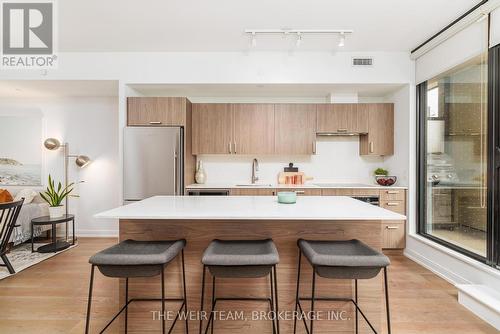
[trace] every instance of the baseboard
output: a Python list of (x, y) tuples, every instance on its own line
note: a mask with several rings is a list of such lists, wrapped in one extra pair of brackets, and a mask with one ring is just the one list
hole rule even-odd
[(77, 236), (84, 237), (118, 237), (119, 235), (117, 230), (77, 230)]
[(458, 285), (456, 286), (459, 291), (458, 297), (459, 303), (468, 309), (479, 317), (493, 326), (500, 331), (500, 293), (490, 288), (480, 285)]
[(454, 285), (459, 284), (470, 284), (471, 282), (459, 275), (449, 270), (438, 263), (433, 261), (426, 257), (421, 254), (409, 249), (405, 249), (404, 254), (406, 257), (410, 259), (424, 267), (440, 277)]

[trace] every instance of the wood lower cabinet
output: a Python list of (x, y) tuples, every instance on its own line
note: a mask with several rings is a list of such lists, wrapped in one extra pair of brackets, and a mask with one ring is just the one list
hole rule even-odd
[(232, 154), (274, 154), (275, 133), (274, 123), (274, 106), (271, 104), (231, 104), (231, 108), (233, 115), (233, 139)]
[(230, 191), (230, 195), (233, 196), (274, 196), (275, 194), (275, 189), (271, 188), (232, 188)]
[(186, 114), (185, 112), (188, 100), (184, 97), (127, 97), (127, 126), (182, 126), (186, 124)]
[(358, 104), (358, 110), (367, 115), (368, 123), (368, 134), (360, 136), (360, 155), (383, 156), (394, 154), (394, 108), (392, 103), (372, 103), (368, 104)]
[(298, 195), (296, 196), (321, 196), (321, 189), (301, 188), (278, 188), (277, 187), (276, 192), (284, 191), (282, 192), (294, 192)]
[(233, 114), (230, 104), (192, 104), (192, 121), (193, 131), (192, 136), (193, 154), (229, 154), (232, 152)]
[(316, 105), (310, 104), (275, 104), (274, 109), (275, 120), (274, 125), (275, 143), (274, 154), (307, 155), (315, 154), (316, 146)]
[(317, 107), (317, 133), (334, 133), (338, 134), (347, 133), (368, 133), (368, 121), (366, 111), (363, 109), (358, 109), (358, 104), (319, 104)]

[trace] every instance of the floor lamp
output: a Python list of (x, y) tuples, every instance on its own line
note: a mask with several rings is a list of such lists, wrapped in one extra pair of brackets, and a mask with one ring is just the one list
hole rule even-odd
[[(75, 162), (78, 167), (83, 168), (89, 164), (91, 160), (88, 156), (82, 155), (74, 155), (69, 153), (69, 143), (61, 143), (58, 139), (54, 138), (49, 138), (44, 141), (44, 146), (49, 150), (56, 150), (62, 147), (64, 156), (64, 182), (65, 188), (68, 184), (68, 166), (69, 158), (76, 158)], [(65, 201), (65, 210), (66, 216), (68, 213), (68, 207), (69, 203), (68, 200), (68, 196), (66, 196)]]

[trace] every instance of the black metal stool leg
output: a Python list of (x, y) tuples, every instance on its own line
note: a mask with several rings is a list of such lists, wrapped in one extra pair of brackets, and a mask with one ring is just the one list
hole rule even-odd
[(312, 287), (311, 300), (311, 310), (310, 329), (309, 334), (313, 334), (313, 321), (315, 316), (314, 313), (315, 292), (315, 288), (316, 274), (315, 267), (313, 267)]
[(278, 297), (278, 291), (277, 278), (277, 274), (276, 265), (273, 266), (274, 276), (274, 282), (275, 300), (275, 305), (274, 310), (275, 308), (276, 325), (277, 329), (277, 333), (280, 334), (279, 319)]
[(182, 266), (183, 286), (184, 303), (185, 321), (185, 330), (186, 334), (190, 333), (189, 332), (188, 327), (188, 321), (187, 300), (186, 286), (185, 271), (184, 251), (182, 250), (181, 254)]
[(88, 301), (87, 310), (86, 321), (85, 334), (88, 334), (89, 332), (90, 322), (90, 318), (91, 304), (93, 287), (94, 273), (95, 266), (93, 264), (91, 268), (91, 273), (89, 289)]
[[(358, 301), (358, 282), (356, 278), (355, 281), (355, 303), (357, 307)], [(355, 311), (355, 324), (356, 334), (358, 334), (358, 309), (356, 306)]]
[[(215, 276), (213, 276), (212, 281), (212, 307), (211, 314), (213, 314), (214, 309), (215, 305), (215, 301), (216, 297), (215, 296), (216, 292), (215, 287)], [(211, 334), (213, 334), (214, 328), (214, 324), (215, 318), (214, 320), (214, 315), (212, 315), (212, 318), (210, 326), (211, 326)]]
[(127, 276), (125, 283), (125, 306), (126, 304), (125, 313), (125, 333), (129, 332), (128, 331), (128, 286), (129, 280)]
[[(273, 271), (272, 268), (269, 274), (270, 288), (270, 301), (271, 313), (272, 313), (276, 314), (275, 303), (275, 296), (273, 276)], [(272, 326), (273, 334), (277, 334), (276, 330), (276, 326), (275, 319), (272, 319)]]
[(200, 309), (200, 317), (199, 334), (203, 333), (202, 332), (203, 324), (203, 317), (204, 301), (205, 283), (206, 270), (206, 266), (204, 264), (203, 268), (202, 279), (202, 285)]
[(297, 278), (296, 298), (295, 306), (294, 321), (293, 333), (296, 334), (297, 318), (298, 318), (297, 314), (298, 308), (299, 298), (300, 282), (301, 262), (301, 252), (299, 247), (299, 257), (298, 261)]
[(388, 286), (387, 271), (387, 267), (384, 267), (384, 276), (385, 294), (386, 306), (387, 324), (388, 334), (391, 334), (390, 312), (389, 299)]
[(165, 332), (165, 316), (166, 318), (165, 311), (165, 299), (164, 280), (164, 266), (161, 266), (161, 276), (160, 274), (161, 280), (161, 312), (162, 330), (162, 334), (166, 333)]

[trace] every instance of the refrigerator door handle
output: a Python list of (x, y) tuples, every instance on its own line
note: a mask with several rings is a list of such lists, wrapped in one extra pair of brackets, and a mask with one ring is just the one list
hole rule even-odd
[(177, 168), (178, 158), (177, 149), (174, 149), (174, 164), (173, 168), (174, 180), (174, 193), (175, 195), (179, 195), (178, 191), (177, 178)]

